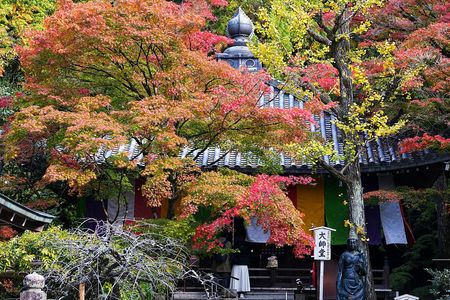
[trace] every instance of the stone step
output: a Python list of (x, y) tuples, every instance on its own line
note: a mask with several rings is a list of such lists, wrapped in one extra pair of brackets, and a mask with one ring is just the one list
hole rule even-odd
[[(254, 300), (294, 300), (294, 293), (290, 291), (270, 292), (271, 291), (264, 292), (266, 291), (260, 291), (256, 292), (249, 292), (245, 294), (243, 299)], [(208, 299), (204, 292), (176, 292), (172, 295), (174, 300), (181, 300)], [(217, 299), (226, 300), (237, 299), (239, 298), (215, 298)], [(209, 299), (214, 299), (213, 297)]]
[(294, 300), (294, 295), (293, 293), (285, 292), (249, 292), (251, 293), (247, 293), (243, 296), (246, 297), (243, 299), (260, 300)]
[(206, 293), (204, 292), (174, 292), (172, 295), (172, 299), (175, 300), (183, 300), (204, 299), (208, 299)]

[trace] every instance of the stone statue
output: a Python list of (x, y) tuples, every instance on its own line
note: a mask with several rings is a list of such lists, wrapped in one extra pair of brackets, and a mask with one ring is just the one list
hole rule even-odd
[(339, 267), (336, 284), (337, 300), (365, 300), (365, 277), (367, 273), (367, 265), (365, 256), (357, 250), (357, 236), (352, 230), (347, 241), (347, 249), (341, 256), (339, 262)]

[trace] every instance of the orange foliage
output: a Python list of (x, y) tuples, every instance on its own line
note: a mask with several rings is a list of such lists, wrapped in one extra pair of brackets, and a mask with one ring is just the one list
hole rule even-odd
[[(45, 143), (50, 161), (46, 174), (38, 184), (44, 185), (56, 181), (67, 182), (73, 191), (79, 192), (110, 175), (105, 170), (118, 169), (130, 173), (140, 162), (147, 165), (143, 172), (149, 179), (144, 192), (151, 200), (153, 191), (157, 198), (149, 201), (156, 206), (171, 193), (171, 184), (167, 184), (169, 176), (177, 177), (186, 163), (178, 158), (181, 148), (188, 146), (199, 155), (210, 145), (224, 145), (228, 149), (238, 149), (247, 145), (259, 147), (273, 147), (282, 142), (295, 140), (300, 141), (306, 138), (305, 129), (312, 114), (305, 110), (282, 111), (275, 109), (259, 109), (258, 100), (261, 93), (267, 91), (268, 75), (262, 72), (252, 74), (244, 73), (216, 60), (207, 54), (229, 42), (227, 38), (201, 31), (207, 20), (214, 18), (209, 5), (223, 5), (222, 1), (211, 3), (201, 0), (183, 1), (180, 5), (170, 1), (122, 0), (112, 6), (109, 1), (98, 0), (85, 3), (61, 2), (56, 12), (44, 21), (44, 30), (28, 32), (29, 45), (17, 49), (27, 76), (25, 87), (27, 94), (16, 101), (22, 108), (14, 117), (6, 135), (7, 159), (14, 160), (30, 156), (23, 143)], [(108, 150), (121, 148), (132, 140), (138, 144), (139, 153), (127, 153), (111, 154)], [(158, 158), (152, 162), (141, 161), (149, 155)]]
[(225, 230), (231, 230), (234, 217), (239, 216), (250, 222), (250, 217), (256, 217), (259, 224), (266, 230), (270, 230), (270, 236), (268, 243), (278, 246), (289, 245), (293, 246), (293, 251), (296, 257), (302, 257), (310, 253), (313, 242), (311, 235), (303, 230), (303, 214), (295, 208), (291, 200), (287, 197), (285, 189), (288, 185), (301, 184), (311, 184), (314, 180), (310, 177), (289, 177), (262, 175), (254, 177), (242, 174), (238, 175), (231, 172), (220, 173), (216, 172), (209, 172), (202, 175), (187, 191), (186, 196), (182, 199), (183, 213), (182, 218), (195, 214), (200, 206), (215, 212), (211, 217), (212, 221), (203, 224), (197, 227), (195, 236), (193, 238), (195, 249), (202, 249), (208, 252), (213, 250), (221, 244), (216, 238), (219, 233)]
[(8, 240), (12, 238), (18, 234), (19, 233), (10, 226), (0, 226), (0, 241)]
[[(100, 0), (78, 3), (68, 0), (61, 1), (56, 13), (45, 20), (44, 30), (28, 32), (29, 46), (17, 48), (26, 76), (26, 95), (15, 100), (21, 109), (14, 116), (5, 137), (7, 160), (31, 159), (30, 147), (41, 143), (50, 163), (38, 184), (42, 186), (55, 182), (66, 182), (74, 193), (96, 190), (101, 197), (110, 197), (113, 190), (121, 197), (123, 178), (146, 177), (142, 190), (150, 206), (160, 206), (163, 201), (180, 198), (197, 180), (200, 170), (194, 161), (209, 147), (218, 146), (225, 150), (247, 151), (256, 148), (255, 154), (291, 141), (300, 142), (307, 138), (312, 113), (305, 109), (282, 110), (277, 108), (261, 108), (259, 99), (262, 93), (268, 92), (267, 82), (270, 78), (265, 72), (249, 73), (234, 69), (226, 63), (218, 61), (209, 54), (229, 43), (229, 39), (202, 30), (208, 20), (214, 19), (209, 5), (225, 5), (225, 0), (191, 0), (178, 3), (162, 0), (122, 0), (111, 6), (110, 0)], [(240, 212), (256, 212), (265, 228), (270, 227), (273, 233), (271, 242), (277, 245), (287, 244), (294, 245), (297, 256), (308, 253), (311, 237), (301, 229), (302, 219), (279, 186), (285, 181), (278, 178), (259, 176), (254, 183), (263, 190), (240, 189), (239, 203), (228, 206)], [(135, 152), (117, 151), (131, 142), (137, 146)], [(179, 158), (182, 149), (187, 149), (189, 158)], [(225, 208), (217, 207), (219, 213)]]
[[(450, 20), (450, 5), (448, 1), (440, 0), (421, 1), (415, 0), (389, 0), (383, 6), (372, 13), (373, 26), (365, 36), (375, 42), (388, 40), (396, 43), (398, 49), (394, 52), (395, 64), (395, 75), (401, 74), (403, 70), (414, 69), (401, 82), (401, 91), (410, 95), (399, 99), (407, 105), (401, 105), (410, 116), (409, 129), (411, 138), (405, 139), (402, 143), (402, 152), (415, 151), (430, 147), (443, 149), (448, 148), (448, 142), (445, 138), (449, 135), (450, 113), (449, 99), (450, 87), (448, 76), (450, 69), (450, 60), (449, 56), (450, 46), (449, 24)], [(383, 74), (382, 69), (378, 76)]]

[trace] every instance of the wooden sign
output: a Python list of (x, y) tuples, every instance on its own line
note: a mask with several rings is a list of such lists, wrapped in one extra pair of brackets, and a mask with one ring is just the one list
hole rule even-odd
[(322, 227), (316, 227), (309, 230), (314, 232), (315, 245), (314, 250), (314, 259), (320, 261), (319, 284), (319, 300), (323, 300), (324, 264), (324, 260), (331, 260), (331, 232), (336, 230), (331, 228), (320, 226)]
[(317, 260), (330, 260), (331, 258), (331, 231), (335, 231), (334, 229), (321, 226), (323, 227), (316, 227), (310, 230), (314, 231), (314, 238), (315, 242), (314, 253), (314, 259)]

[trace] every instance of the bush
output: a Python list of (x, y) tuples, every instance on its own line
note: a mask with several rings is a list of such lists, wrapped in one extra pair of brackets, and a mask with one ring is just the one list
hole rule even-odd
[(432, 288), (431, 286), (430, 292), (435, 296), (437, 300), (446, 300), (450, 299), (450, 269), (439, 270), (435, 270), (427, 269), (425, 270), (430, 273), (432, 277), (431, 284), (432, 282)]
[(21, 235), (7, 241), (0, 242), (0, 247), (2, 250), (0, 253), (0, 271), (3, 272), (9, 271), (24, 272), (28, 272), (32, 270), (32, 261), (39, 260), (42, 264), (44, 268), (49, 268), (54, 262), (57, 257), (60, 256), (61, 249), (54, 249), (52, 241), (68, 239), (71, 234), (67, 231), (63, 230), (59, 227), (51, 227), (47, 230), (39, 233), (26, 231)]
[(148, 230), (151, 232), (158, 229), (160, 235), (167, 238), (171, 238), (180, 241), (185, 247), (190, 247), (192, 242), (192, 237), (194, 236), (196, 227), (198, 226), (198, 222), (197, 222), (191, 217), (184, 219), (180, 220), (158, 219), (152, 219), (144, 221), (147, 224), (152, 224), (157, 226), (145, 226), (145, 228), (141, 228), (137, 230)]
[[(164, 293), (173, 289), (176, 283), (186, 273), (187, 251), (181, 242), (164, 234), (163, 227), (154, 224), (140, 223), (139, 227), (145, 229), (145, 232), (133, 233), (121, 227), (99, 222), (95, 227), (95, 231), (89, 231), (82, 227), (67, 231), (57, 227), (52, 227), (48, 230), (40, 233), (26, 232), (21, 236), (0, 244), (3, 250), (0, 256), (0, 266), (2, 271), (9, 270), (30, 272), (32, 268), (32, 262), (37, 259), (42, 262), (37, 271), (45, 276), (49, 290), (49, 297), (61, 299), (76, 299), (77, 290), (80, 283), (85, 283), (87, 299), (151, 299), (155, 294)], [(90, 224), (96, 221), (89, 220)]]
[(39, 233), (27, 231), (21, 235), (15, 237), (8, 241), (0, 241), (0, 251), (0, 272), (5, 275), (0, 284), (0, 299), (13, 297), (17, 297), (22, 286), (23, 275), (32, 271), (34, 262), (39, 261), (41, 268), (46, 269), (53, 265), (55, 260), (59, 256), (62, 249), (55, 249), (50, 241), (55, 240), (62, 240), (67, 238), (70, 233), (58, 227), (51, 227), (47, 230)]

